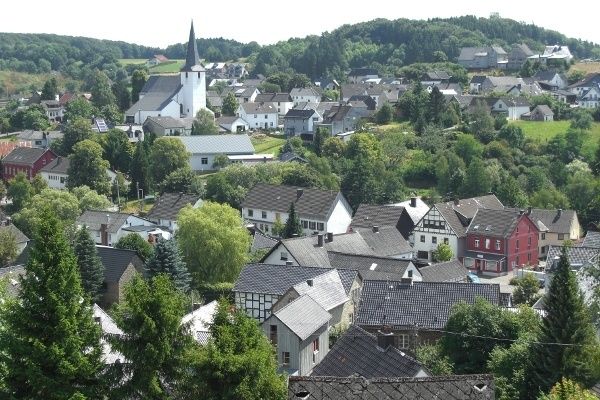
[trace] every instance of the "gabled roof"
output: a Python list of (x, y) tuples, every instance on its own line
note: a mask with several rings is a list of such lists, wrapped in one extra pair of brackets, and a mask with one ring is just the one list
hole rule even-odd
[(148, 219), (156, 221), (160, 219), (167, 220), (176, 220), (179, 213), (186, 205), (195, 205), (201, 197), (193, 194), (175, 193), (164, 193), (159, 196), (154, 205), (147, 215)]
[(115, 233), (125, 225), (127, 220), (131, 214), (127, 214), (115, 212), (106, 211), (86, 210), (77, 220), (77, 225), (85, 225), (90, 231), (99, 231), (102, 224), (107, 224), (107, 232), (111, 233)]
[(159, 93), (173, 95), (181, 88), (181, 79), (179, 74), (173, 74), (171, 75), (150, 75), (147, 80), (140, 92), (140, 94), (144, 95), (153, 93), (155, 94)]
[(425, 79), (436, 80), (447, 80), (451, 78), (451, 76), (445, 71), (428, 71), (425, 75)]
[(402, 214), (404, 211), (404, 207), (399, 207), (387, 205), (373, 205), (364, 203), (360, 204), (353, 217), (351, 226), (354, 228), (360, 227), (365, 228), (371, 228), (374, 226), (382, 227), (387, 226), (391, 226), (396, 227)]
[(248, 208), (275, 211), (287, 213), (291, 203), (294, 203), (295, 211), (300, 217), (305, 216), (313, 216), (324, 221), (333, 208), (338, 197), (344, 199), (340, 192), (284, 185), (271, 185), (262, 183), (254, 186), (247, 194), (242, 204), (242, 208)]
[(31, 166), (38, 160), (47, 152), (51, 152), (54, 156), (53, 150), (46, 149), (26, 147), (17, 147), (13, 150), (2, 159), (2, 163), (7, 163)]
[(383, 227), (379, 227), (376, 231), (371, 228), (356, 228), (355, 231), (358, 231), (363, 238), (374, 253), (380, 256), (395, 256), (395, 255), (411, 253), (414, 250), (396, 227), (388, 226)]
[(330, 264), (333, 268), (341, 268), (357, 270), (362, 279), (379, 280), (398, 280), (402, 278), (411, 263), (411, 260), (403, 260), (387, 257), (382, 257), (367, 255), (342, 253), (338, 252), (328, 252), (328, 256)]
[(296, 299), (271, 315), (268, 319), (276, 318), (284, 324), (302, 341), (306, 339), (326, 324), (333, 317), (313, 299), (309, 295), (305, 294)]
[(30, 140), (28, 141), (37, 140), (42, 140), (45, 135), (52, 139), (61, 138), (65, 135), (59, 131), (45, 131), (25, 130), (18, 133), (17, 138), (20, 140)]
[(112, 349), (111, 345), (107, 342), (107, 337), (118, 336), (123, 335), (123, 331), (119, 328), (111, 317), (101, 308), (97, 304), (93, 304), (93, 316), (95, 321), (100, 325), (102, 332), (101, 344), (102, 348), (102, 359), (105, 364), (114, 364), (118, 361), (123, 363), (124, 359), (122, 354)]
[[(567, 249), (567, 258), (572, 270), (578, 270), (596, 264), (600, 259), (600, 248), (594, 247), (575, 246)], [(553, 271), (556, 267), (562, 251), (562, 247), (550, 245), (548, 251), (546, 260), (548, 270)]]
[(538, 209), (532, 208), (530, 215), (530, 219), (537, 224), (539, 220), (546, 228), (547, 226), (549, 232), (568, 234), (571, 232), (571, 228), (573, 224), (577, 219), (577, 213), (573, 210), (554, 210)]
[(532, 113), (537, 112), (543, 115), (547, 115), (552, 116), (554, 115), (553, 111), (551, 110), (549, 106), (545, 105), (538, 105), (531, 111)]
[(207, 344), (210, 335), (209, 330), (213, 320), (218, 304), (219, 303), (215, 300), (185, 315), (182, 319), (182, 324), (189, 324), (189, 328), (194, 338), (197, 341), (202, 344)]
[(280, 161), (285, 162), (295, 161), (305, 163), (309, 162), (306, 159), (299, 155), (291, 151), (287, 151), (289, 152), (282, 153), (279, 157)]
[(321, 362), (314, 367), (311, 376), (335, 376), (340, 377), (361, 376), (366, 378), (399, 377), (413, 377), (423, 371), (422, 365), (416, 360), (392, 346), (384, 349), (378, 346), (377, 337), (355, 325), (351, 325), (345, 333), (338, 339), (333, 347)]
[(96, 247), (99, 256), (104, 267), (104, 282), (118, 282), (129, 265), (132, 264), (138, 272), (142, 272), (144, 264), (135, 251), (126, 249), (119, 249), (111, 247), (97, 245)]
[(241, 103), (240, 105), (246, 114), (269, 114), (278, 113), (277, 109), (273, 105), (269, 103), (265, 104), (266, 103), (251, 102)]
[(134, 104), (126, 111), (126, 115), (135, 115), (139, 111), (161, 111), (174, 100), (175, 93), (147, 93), (144, 97), (140, 99)]
[(600, 232), (596, 231), (588, 230), (584, 239), (583, 238), (582, 246), (589, 247), (600, 248)]
[(342, 121), (350, 112), (354, 108), (350, 105), (338, 105), (332, 107), (326, 112), (324, 113), (323, 118), (323, 123), (331, 123), (335, 121)]
[(500, 286), (496, 284), (482, 284), (443, 282), (420, 282), (404, 283), (396, 281), (376, 281), (364, 280), (356, 323), (362, 326), (376, 326), (387, 325), (400, 328), (413, 327), (428, 329), (443, 329), (447, 321), (453, 306), (462, 301), (472, 304), (476, 298), (480, 297), (496, 305), (500, 305)]
[(527, 215), (516, 209), (506, 209), (502, 210), (490, 209), (478, 209), (467, 230), (467, 234), (483, 234), (487, 236), (506, 238), (510, 236), (523, 216), (527, 219)]
[(293, 88), (290, 92), (290, 96), (294, 97), (301, 96), (307, 96), (311, 97), (314, 96), (319, 97), (320, 93), (312, 87), (307, 87), (309, 88)]
[(189, 153), (194, 154), (226, 154), (230, 155), (235, 154), (254, 154), (255, 151), (248, 135), (244, 134), (226, 134), (222, 135), (208, 135), (186, 136), (181, 136), (175, 137), (183, 143)]
[(470, 81), (470, 84), (480, 84), (484, 82), (486, 78), (486, 76), (484, 75), (476, 75), (472, 77)]
[(312, 117), (315, 112), (315, 110), (311, 109), (306, 109), (302, 110), (298, 109), (291, 109), (285, 114), (284, 118), (288, 119), (289, 118), (308, 119)]
[(374, 68), (368, 68), (365, 67), (361, 68), (354, 68), (349, 72), (348, 76), (356, 76), (373, 75), (377, 75), (378, 71)]
[(469, 61), (474, 60), (476, 55), (486, 55), (487, 57), (488, 48), (484, 47), (462, 47), (458, 59), (458, 61)]
[(421, 268), (419, 270), (422, 276), (424, 282), (466, 282), (467, 276), (469, 271), (461, 262), (456, 259), (448, 261), (437, 263)]
[(41, 168), (40, 172), (50, 172), (60, 174), (64, 174), (66, 175), (70, 165), (70, 161), (68, 157), (59, 156), (43, 167)]
[(509, 55), (509, 58), (512, 54), (512, 52), (520, 52), (524, 54), (524, 55), (528, 57), (534, 55), (534, 54), (531, 50), (526, 44), (522, 43), (523, 44), (517, 44), (513, 45), (512, 51)]
[[(242, 270), (234, 286), (233, 292), (244, 292), (283, 295), (287, 290), (296, 285), (309, 279), (313, 279), (318, 276), (331, 271), (330, 268), (278, 265), (268, 264), (248, 264)], [(351, 286), (357, 275), (356, 271), (339, 269), (337, 270), (347, 295), (349, 293)]]
[(291, 102), (293, 101), (289, 93), (260, 93), (255, 97), (255, 102)]
[(13, 235), (17, 244), (23, 244), (29, 242), (30, 240), (23, 232), (14, 225), (10, 224), (11, 225), (6, 225), (4, 226), (0, 225), (0, 232), (6, 231)]
[(266, 235), (260, 231), (256, 230), (253, 236), (253, 241), (251, 247), (251, 251), (261, 250), (265, 249), (266, 250), (270, 250), (280, 242), (278, 240)]
[(181, 129), (185, 128), (185, 124), (178, 118), (174, 118), (170, 116), (162, 116), (160, 117), (148, 116), (145, 122), (151, 121), (165, 129), (172, 128), (177, 128)]
[(366, 379), (362, 377), (326, 377), (304, 376), (290, 376), (288, 384), (288, 400), (304, 399), (315, 400), (427, 400), (435, 399), (446, 400), (491, 400), (495, 399), (494, 375), (448, 375), (444, 376), (409, 378), (380, 378)]
[(294, 290), (300, 295), (308, 295), (324, 309), (329, 311), (347, 302), (349, 299), (346, 293), (337, 270), (333, 269), (315, 277), (310, 284), (306, 281), (303, 281), (293, 286)]
[(434, 206), (444, 218), (458, 237), (464, 237), (469, 223), (479, 208), (496, 209), (502, 210), (504, 207), (494, 194), (488, 195), (448, 202), (435, 204)]

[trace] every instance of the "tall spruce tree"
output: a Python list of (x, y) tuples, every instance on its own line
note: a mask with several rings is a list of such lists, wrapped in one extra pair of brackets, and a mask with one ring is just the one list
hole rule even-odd
[(138, 189), (142, 189), (144, 194), (148, 192), (150, 184), (149, 181), (149, 163), (148, 152), (145, 144), (141, 141), (137, 143), (130, 165), (130, 174), (131, 180), (130, 189), (130, 193), (133, 198), (137, 198), (138, 194)]
[(598, 341), (574, 273), (571, 271), (567, 255), (568, 249), (564, 246), (549, 288), (544, 299), (544, 306), (546, 313), (542, 321), (541, 332), (539, 339), (540, 344), (535, 345), (536, 355), (533, 377), (530, 381), (530, 394), (535, 397), (540, 391), (546, 392), (556, 384), (562, 377), (571, 379), (586, 386), (593, 384), (600, 378), (597, 374), (600, 361), (600, 354)]
[(283, 238), (290, 238), (296, 236), (302, 236), (303, 230), (299, 219), (296, 213), (293, 201), (290, 205), (288, 212), (288, 218), (285, 225), (283, 232)]
[(169, 276), (177, 289), (185, 293), (189, 291), (191, 278), (186, 265), (182, 258), (181, 254), (175, 240), (161, 240), (155, 246), (153, 254), (146, 265), (146, 273), (149, 277), (153, 277), (163, 273)]
[(87, 228), (85, 226), (75, 234), (74, 249), (81, 278), (81, 282), (83, 290), (93, 302), (97, 302), (100, 297), (102, 284), (104, 279), (104, 266), (100, 259), (94, 242)]
[(49, 400), (80, 399), (103, 399), (99, 376), (103, 368), (100, 343), (101, 329), (94, 321), (91, 306), (83, 295), (75, 256), (64, 235), (62, 226), (54, 216), (46, 212), (34, 236), (35, 240), (24, 275), (21, 279), (21, 289), (17, 299), (6, 308), (1, 315), (0, 348), (0, 363), (5, 369), (4, 383), (0, 387), (0, 397), (12, 399), (44, 399)]

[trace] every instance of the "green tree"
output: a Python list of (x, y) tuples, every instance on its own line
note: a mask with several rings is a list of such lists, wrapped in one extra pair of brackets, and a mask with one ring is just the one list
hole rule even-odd
[(213, 164), (213, 168), (218, 169), (224, 168), (225, 167), (229, 165), (230, 163), (228, 156), (225, 154), (216, 154), (214, 158)]
[(0, 269), (8, 266), (15, 260), (18, 254), (18, 247), (15, 236), (12, 231), (8, 228), (0, 227)]
[(39, 131), (48, 129), (50, 125), (45, 111), (42, 107), (38, 105), (34, 105), (29, 107), (23, 114), (23, 128), (26, 129), (38, 130)]
[(71, 154), (75, 145), (80, 142), (84, 140), (91, 139), (93, 134), (89, 120), (82, 118), (75, 118), (70, 120), (65, 129), (64, 136), (62, 140), (62, 152), (67, 155)]
[(104, 279), (104, 266), (101, 261), (96, 248), (95, 243), (86, 226), (76, 232), (73, 246), (79, 269), (83, 291), (88, 295), (92, 302), (96, 302), (100, 299), (102, 286)]
[(160, 184), (170, 173), (178, 169), (188, 166), (189, 154), (183, 144), (179, 139), (172, 137), (160, 137), (153, 143), (150, 158), (150, 165), (152, 169), (154, 181), (156, 184)]
[(590, 113), (584, 109), (579, 109), (574, 112), (572, 116), (571, 121), (570, 128), (577, 130), (588, 130), (592, 128), (593, 119)]
[(103, 137), (102, 143), (103, 151), (103, 158), (108, 161), (111, 168), (117, 171), (125, 172), (129, 171), (133, 150), (127, 135), (124, 131), (117, 129), (110, 129)]
[(196, 176), (187, 164), (185, 167), (176, 170), (170, 173), (163, 181), (160, 185), (160, 193), (171, 192), (181, 192), (190, 193), (191, 186)]
[(391, 105), (387, 102), (384, 102), (384, 103), (381, 107), (377, 112), (375, 118), (377, 123), (380, 124), (387, 124), (391, 122), (392, 121), (393, 113)]
[(487, 105), (484, 101), (477, 101), (472, 113), (471, 114), (471, 122), (469, 125), (469, 131), (482, 142), (486, 144), (493, 140), (494, 136), (494, 120)]
[(442, 94), (437, 86), (434, 86), (429, 96), (428, 109), (428, 118), (430, 122), (440, 125), (442, 122), (442, 118), (444, 113), (446, 109), (446, 101), (443, 94)]
[(108, 105), (112, 105), (116, 104), (116, 99), (112, 91), (109, 78), (103, 71), (96, 71), (93, 76), (92, 81), (91, 91), (92, 99), (91, 97), (92, 102), (97, 108), (101, 108)]
[(568, 346), (545, 344), (537, 344), (534, 348), (536, 352), (536, 361), (533, 372), (533, 377), (530, 381), (530, 394), (537, 394), (540, 390), (545, 393), (563, 377), (571, 379), (586, 386), (594, 384), (600, 377), (598, 373), (600, 369), (600, 350), (597, 337), (577, 282), (575, 275), (571, 270), (567, 255), (568, 249), (564, 247), (544, 299), (545, 316), (543, 317), (539, 342), (544, 343), (572, 344), (576, 346)]
[(107, 173), (110, 164), (102, 158), (102, 147), (97, 143), (91, 140), (85, 140), (76, 144), (73, 148), (73, 152), (69, 158), (70, 162), (68, 172), (67, 188), (72, 188), (85, 185), (99, 193), (106, 194), (110, 194), (110, 180)]
[(146, 263), (146, 273), (148, 277), (152, 278), (160, 274), (166, 274), (170, 278), (177, 289), (185, 293), (189, 291), (191, 279), (187, 267), (183, 261), (178, 247), (175, 240), (167, 240), (161, 239), (155, 246), (153, 254)]
[(13, 399), (102, 399), (102, 393), (99, 377), (104, 367), (101, 359), (100, 328), (93, 320), (91, 306), (87, 300), (82, 301), (83, 295), (75, 256), (63, 233), (63, 228), (56, 217), (48, 213), (43, 216), (34, 236), (35, 241), (22, 279), (18, 299), (2, 312), (1, 321), (3, 328), (0, 332), (0, 362), (5, 368), (4, 385), (0, 389), (4, 393), (2, 397)]
[(468, 134), (459, 134), (454, 145), (454, 150), (457, 155), (460, 156), (467, 165), (475, 158), (481, 157), (483, 152), (483, 147), (479, 141), (472, 135)]
[(563, 378), (555, 384), (547, 395), (543, 395), (537, 399), (540, 400), (596, 400), (599, 398), (590, 391), (583, 388), (575, 382), (567, 378)]
[(491, 191), (491, 180), (484, 163), (481, 159), (475, 158), (470, 164), (467, 169), (464, 182), (461, 191), (463, 197), (472, 197), (484, 194), (486, 194)]
[(239, 107), (239, 103), (233, 92), (229, 92), (225, 98), (223, 100), (223, 104), (221, 110), (223, 115), (233, 116), (236, 115), (237, 110)]
[(289, 207), (288, 212), (288, 219), (286, 220), (284, 229), (282, 235), (283, 238), (290, 238), (303, 235), (303, 229), (297, 214), (296, 213), (294, 203), (292, 202)]
[(200, 109), (197, 114), (194, 121), (192, 127), (192, 135), (213, 135), (218, 134), (220, 128), (216, 125), (214, 115), (209, 111), (204, 109)]
[(28, 180), (24, 173), (20, 172), (13, 178), (9, 181), (9, 185), (7, 191), (7, 197), (12, 200), (12, 204), (10, 208), (13, 212), (21, 210), (24, 206), (34, 194), (33, 188), (31, 184)]
[(286, 384), (283, 376), (277, 374), (277, 363), (275, 359), (272, 346), (256, 322), (250, 317), (241, 311), (230, 312), (231, 307), (223, 298), (219, 303), (210, 329), (211, 339), (206, 347), (200, 350), (198, 356), (193, 358), (192, 371), (187, 392), (191, 398), (202, 398), (208, 400), (259, 400), (263, 399), (284, 400), (287, 394)]
[(500, 129), (498, 133), (498, 138), (501, 139), (506, 140), (508, 144), (512, 147), (517, 148), (521, 148), (523, 145), (525, 140), (525, 136), (522, 130), (519, 126), (512, 124), (507, 124)]
[(568, 209), (569, 207), (569, 201), (565, 194), (561, 192), (555, 188), (551, 186), (540, 190), (534, 193), (530, 198), (530, 205), (533, 207), (547, 209), (559, 209), (557, 208)]
[(142, 142), (137, 142), (130, 165), (129, 175), (131, 180), (130, 191), (130, 196), (137, 199), (139, 189), (143, 190), (143, 193), (148, 194), (150, 185), (149, 159), (146, 145)]
[(417, 360), (431, 372), (434, 376), (445, 375), (451, 375), (453, 372), (453, 366), (448, 356), (443, 355), (439, 343), (434, 345), (424, 345), (417, 348), (416, 351)]
[(43, 87), (41, 96), (41, 100), (55, 100), (56, 96), (58, 93), (58, 84), (56, 78), (52, 77), (45, 82)]
[(89, 121), (94, 113), (94, 107), (88, 100), (83, 97), (78, 97), (68, 102), (65, 109), (64, 120), (68, 122), (69, 124), (80, 118)]
[(40, 194), (42, 190), (47, 189), (48, 185), (46, 181), (41, 175), (42, 174), (38, 174), (31, 179), (31, 183), (34, 194)]
[(501, 178), (499, 183), (496, 187), (495, 193), (500, 201), (505, 205), (509, 207), (523, 207), (529, 202), (526, 193), (521, 188), (518, 181), (513, 177), (507, 173), (504, 174), (501, 174)]
[(276, 218), (273, 224), (273, 226), (271, 232), (273, 236), (277, 237), (281, 237), (284, 235), (286, 224), (284, 224), (279, 216), (280, 215), (276, 215)]
[(154, 251), (153, 246), (147, 241), (142, 238), (139, 234), (135, 233), (130, 233), (120, 238), (115, 245), (115, 248), (122, 249), (126, 249), (135, 251), (142, 261), (150, 260)]
[(241, 269), (246, 262), (251, 240), (249, 233), (243, 224), (238, 211), (228, 206), (210, 202), (205, 202), (202, 207), (195, 209), (188, 206), (181, 211), (178, 217), (178, 242), (187, 265), (197, 282), (231, 282), (236, 279)]
[(158, 275), (147, 282), (137, 273), (125, 289), (124, 301), (116, 307), (114, 314), (115, 321), (124, 332), (123, 336), (112, 336), (109, 340), (114, 350), (120, 352), (128, 362), (115, 367), (111, 396), (117, 399), (170, 399), (173, 393), (179, 390), (178, 386), (184, 377), (187, 366), (186, 356), (195, 345), (186, 325), (182, 325), (181, 321), (186, 311), (186, 300), (183, 294), (179, 293), (167, 275)]
[(72, 188), (70, 192), (76, 197), (80, 212), (83, 212), (89, 210), (105, 210), (109, 208), (111, 204), (107, 197), (99, 194), (95, 191), (86, 186), (79, 186), (79, 187)]
[(119, 110), (123, 112), (130, 108), (131, 104), (131, 94), (127, 86), (127, 81), (118, 81), (112, 85), (112, 91), (115, 96)]
[(148, 75), (145, 70), (141, 69), (137, 69), (132, 73), (131, 80), (131, 99), (133, 103), (137, 102), (139, 99), (139, 94), (148, 79)]
[(538, 295), (539, 287), (539, 283), (537, 279), (534, 274), (530, 273), (526, 273), (523, 277), (517, 280), (516, 287), (513, 294), (513, 299), (515, 304), (525, 304), (531, 306), (538, 300), (540, 296)]
[(451, 248), (448, 244), (442, 243), (440, 243), (435, 250), (434, 250), (432, 255), (435, 262), (439, 262), (450, 261), (454, 256), (454, 255)]
[(331, 137), (331, 136), (328, 130), (322, 127), (318, 127), (316, 131), (314, 136), (313, 145), (315, 152), (316, 155), (320, 157), (323, 155), (323, 150), (324, 144), (327, 139)]

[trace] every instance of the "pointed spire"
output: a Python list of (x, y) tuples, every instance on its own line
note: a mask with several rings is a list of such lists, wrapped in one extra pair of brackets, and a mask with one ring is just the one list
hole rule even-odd
[(200, 61), (197, 47), (194, 29), (193, 20), (192, 20), (188, 43), (187, 46), (186, 62), (181, 71), (191, 71), (193, 66), (200, 65)]

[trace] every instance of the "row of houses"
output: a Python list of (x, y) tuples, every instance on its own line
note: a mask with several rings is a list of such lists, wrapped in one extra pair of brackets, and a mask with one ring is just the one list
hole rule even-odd
[(462, 48), (457, 60), (458, 64), (468, 69), (482, 70), (487, 69), (495, 69), (518, 70), (528, 61), (534, 62), (538, 62), (543, 65), (555, 65), (559, 63), (570, 62), (573, 58), (568, 46), (560, 45), (555, 45), (545, 46), (544, 51), (538, 54), (534, 53), (526, 44), (522, 43), (513, 45), (509, 52), (505, 50), (500, 46), (496, 45), (480, 47), (466, 47)]

